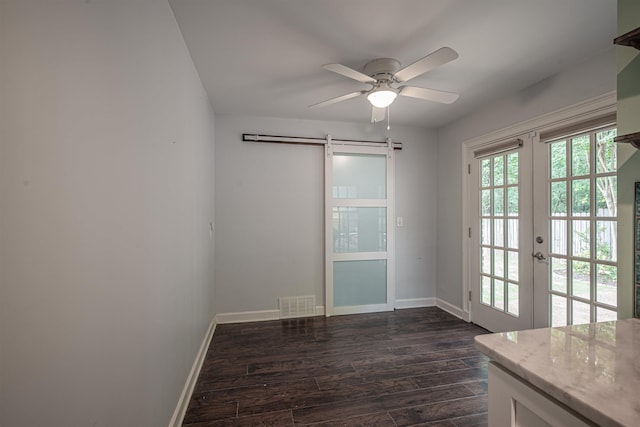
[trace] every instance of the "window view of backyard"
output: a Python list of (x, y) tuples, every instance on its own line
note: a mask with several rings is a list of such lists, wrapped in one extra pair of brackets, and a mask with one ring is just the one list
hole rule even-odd
[(558, 326), (617, 319), (617, 198), (615, 128), (606, 128), (549, 143), (549, 162), (550, 228), (549, 232), (550, 250), (550, 288), (551, 326)]

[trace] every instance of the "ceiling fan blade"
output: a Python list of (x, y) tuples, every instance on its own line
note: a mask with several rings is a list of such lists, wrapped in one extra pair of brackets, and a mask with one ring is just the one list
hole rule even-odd
[(458, 55), (456, 51), (448, 47), (443, 47), (433, 52), (396, 72), (394, 76), (397, 82), (404, 82), (414, 78), (424, 73), (458, 58)]
[(380, 108), (373, 106), (372, 105), (372, 109), (371, 122), (374, 123), (382, 122), (385, 118), (386, 114), (386, 108)]
[(356, 91), (358, 92), (354, 92), (333, 98), (314, 104), (310, 105), (309, 108), (323, 107), (329, 105), (350, 99), (361, 95), (365, 93), (367, 91)]
[(365, 83), (369, 83), (373, 84), (377, 81), (371, 77), (367, 75), (352, 69), (341, 64), (327, 64), (322, 67), (325, 69), (336, 73), (355, 80)]
[(426, 100), (438, 102), (448, 104), (455, 102), (458, 98), (459, 94), (437, 90), (431, 89), (412, 86), (402, 86), (398, 88), (400, 95), (405, 96)]

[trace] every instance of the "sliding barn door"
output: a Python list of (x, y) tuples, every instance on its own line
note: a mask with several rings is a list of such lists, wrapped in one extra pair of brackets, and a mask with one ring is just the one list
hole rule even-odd
[(327, 144), (325, 151), (325, 258), (326, 262), (325, 289), (326, 316), (394, 310), (395, 277), (393, 220), (394, 216), (393, 190), (394, 162), (392, 146), (378, 147)]

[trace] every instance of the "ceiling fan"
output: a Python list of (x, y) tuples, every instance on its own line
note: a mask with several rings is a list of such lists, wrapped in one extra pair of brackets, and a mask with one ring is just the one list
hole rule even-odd
[(386, 108), (393, 102), (398, 95), (449, 104), (455, 101), (460, 96), (455, 93), (413, 86), (404, 86), (394, 87), (393, 84), (405, 82), (458, 58), (457, 52), (449, 47), (442, 47), (409, 65), (400, 69), (400, 62), (394, 59), (388, 58), (375, 59), (364, 66), (363, 73), (341, 64), (326, 64), (322, 68), (363, 83), (367, 83), (373, 85), (370, 89), (357, 91), (326, 100), (309, 106), (311, 108), (322, 107), (360, 96), (365, 94), (372, 105), (372, 122), (384, 121)]

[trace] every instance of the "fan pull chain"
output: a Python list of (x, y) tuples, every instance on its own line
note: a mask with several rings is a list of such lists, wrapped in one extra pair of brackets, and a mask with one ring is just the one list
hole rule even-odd
[(387, 130), (390, 130), (390, 106), (391, 105), (387, 106)]

